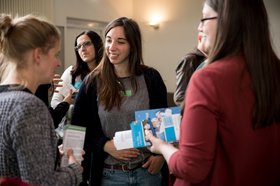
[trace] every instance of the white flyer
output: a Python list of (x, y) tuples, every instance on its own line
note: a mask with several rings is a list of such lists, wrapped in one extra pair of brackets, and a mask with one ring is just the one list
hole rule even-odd
[[(63, 151), (66, 152), (68, 148), (69, 149), (73, 149), (74, 155), (76, 159), (80, 164), (82, 160), (82, 155), (85, 137), (85, 134), (86, 128), (84, 127), (73, 125), (67, 124), (64, 129), (63, 144)], [(61, 159), (61, 167), (64, 167), (68, 165), (68, 157), (65, 155), (63, 155)]]

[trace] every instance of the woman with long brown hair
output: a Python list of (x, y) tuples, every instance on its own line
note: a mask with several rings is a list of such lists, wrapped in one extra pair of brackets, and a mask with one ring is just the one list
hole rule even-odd
[(85, 145), (85, 161), (82, 163), (85, 169), (84, 178), (84, 182), (90, 178), (91, 185), (123, 185), (129, 184), (144, 185), (161, 185), (161, 176), (160, 171), (164, 163), (163, 157), (158, 155), (154, 155), (145, 148), (141, 149), (134, 148), (121, 150), (117, 150), (113, 142), (113, 138), (116, 131), (130, 130), (130, 123), (135, 120), (134, 112), (138, 110), (167, 107), (167, 91), (163, 81), (158, 71), (153, 68), (144, 65), (142, 57), (142, 45), (140, 29), (137, 23), (133, 20), (125, 17), (121, 17), (112, 21), (105, 29), (105, 53), (102, 61), (83, 83), (77, 96), (72, 117), (72, 124), (83, 125), (87, 127)]

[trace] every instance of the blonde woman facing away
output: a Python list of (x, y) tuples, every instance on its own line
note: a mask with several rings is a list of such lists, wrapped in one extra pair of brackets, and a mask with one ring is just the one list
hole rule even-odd
[(33, 185), (52, 186), (74, 186), (80, 184), (82, 177), (82, 168), (77, 162), (71, 150), (66, 151), (69, 158), (69, 166), (62, 168), (56, 166), (57, 150), (57, 139), (55, 134), (53, 121), (46, 105), (38, 98), (34, 94), (38, 86), (42, 84), (50, 83), (54, 75), (55, 70), (60, 64), (59, 58), (60, 46), (60, 36), (56, 27), (52, 24), (40, 18), (30, 15), (13, 19), (9, 15), (2, 14), (0, 17), (0, 41), (1, 61), (0, 68), (5, 67), (5, 69), (1, 69), (0, 102), (0, 176), (5, 177), (18, 178)]

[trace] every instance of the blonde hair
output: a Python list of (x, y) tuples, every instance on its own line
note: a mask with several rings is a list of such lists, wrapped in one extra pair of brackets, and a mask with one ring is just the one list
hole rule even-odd
[(26, 52), (32, 49), (41, 48), (44, 53), (48, 53), (49, 49), (53, 48), (58, 40), (60, 40), (60, 34), (57, 28), (51, 23), (42, 18), (31, 15), (27, 15), (22, 17), (17, 17), (13, 19), (9, 15), (5, 14), (0, 14), (0, 51), (6, 60), (17, 62), (17, 67), (24, 65), (23, 57)]
[[(20, 69), (26, 66), (25, 55), (28, 51), (36, 48), (40, 48), (43, 53), (47, 54), (49, 50), (55, 46), (56, 42), (60, 40), (60, 34), (58, 29), (54, 25), (43, 18), (31, 15), (27, 15), (22, 17), (17, 17), (13, 19), (10, 15), (4, 14), (0, 14), (0, 82), (5, 78), (4, 76), (8, 74), (10, 69), (9, 67)], [(25, 84), (24, 82), (21, 83)]]
[(4, 63), (4, 57), (0, 52), (0, 83), (1, 83), (3, 78), (4, 78), (5, 69), (7, 68), (7, 63)]

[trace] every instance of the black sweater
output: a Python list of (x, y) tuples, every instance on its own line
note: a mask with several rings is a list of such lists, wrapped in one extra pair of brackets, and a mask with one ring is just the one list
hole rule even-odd
[[(80, 89), (75, 101), (71, 124), (78, 125), (87, 127), (86, 132), (85, 143), (84, 148), (85, 152), (84, 160), (82, 163), (84, 169), (83, 180), (90, 180), (90, 185), (97, 186), (101, 184), (102, 172), (104, 164), (104, 160), (108, 154), (104, 152), (103, 148), (105, 144), (109, 139), (103, 134), (101, 125), (100, 120), (98, 115), (97, 94), (96, 84), (94, 83), (86, 90), (85, 82), (83, 82)], [(165, 85), (158, 71), (152, 68), (149, 68), (144, 71), (144, 76), (148, 91), (150, 103), (150, 109), (161, 108), (167, 107), (167, 90)]]
[(35, 93), (35, 95), (43, 101), (49, 109), (50, 112), (55, 126), (55, 128), (57, 128), (62, 119), (66, 114), (68, 110), (70, 105), (66, 102), (62, 102), (58, 104), (56, 108), (53, 109), (49, 104), (48, 95), (48, 89), (50, 88), (51, 84), (44, 84), (39, 86)]

